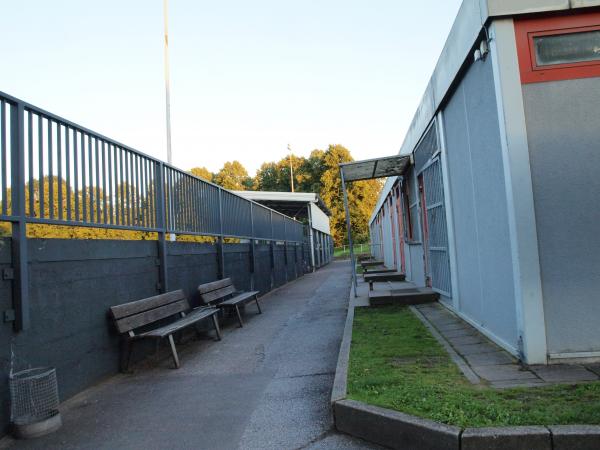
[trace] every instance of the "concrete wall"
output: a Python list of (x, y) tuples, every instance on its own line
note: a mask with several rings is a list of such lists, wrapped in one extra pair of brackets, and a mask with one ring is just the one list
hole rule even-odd
[(600, 120), (598, 106), (600, 102), (600, 78), (585, 79), (523, 85), (523, 89), (535, 205), (548, 349), (549, 354), (580, 352), (600, 352), (600, 303), (598, 291), (600, 287), (600, 149), (598, 136)]
[[(5, 432), (9, 420), (8, 375), (11, 363), (11, 348), (14, 353), (12, 361), (15, 370), (36, 366), (54, 366), (57, 370), (61, 400), (68, 398), (104, 378), (117, 373), (119, 360), (119, 338), (108, 316), (108, 311), (111, 306), (152, 296), (158, 293), (159, 272), (157, 241), (93, 241), (32, 239), (28, 241), (29, 264), (31, 329), (15, 335), (11, 323), (0, 323), (0, 376), (3, 380), (0, 389), (0, 436)], [(199, 301), (196, 291), (198, 284), (218, 279), (218, 260), (215, 245), (173, 242), (168, 244), (169, 290), (184, 289), (195, 306)], [(257, 243), (254, 286), (263, 293), (294, 279), (303, 273), (302, 251), (298, 250), (299, 262), (293, 260), (294, 249), (288, 249), (288, 264), (286, 268), (282, 245), (275, 246), (275, 267), (271, 270), (270, 245)], [(239, 289), (248, 290), (252, 285), (250, 243), (244, 244), (226, 244), (224, 248), (225, 275), (232, 278)], [(0, 278), (0, 313), (12, 308), (11, 282)], [(0, 240), (0, 269), (11, 266), (11, 240)], [(135, 351), (137, 358), (144, 357), (149, 349), (138, 346)]]
[(486, 60), (474, 63), (468, 70), (443, 111), (448, 167), (449, 197), (452, 204), (453, 226), (455, 233), (457, 281), (458, 299), (454, 299), (459, 311), (513, 352), (517, 349), (518, 337), (512, 263), (510, 249), (508, 215), (499, 126), (491, 57)]

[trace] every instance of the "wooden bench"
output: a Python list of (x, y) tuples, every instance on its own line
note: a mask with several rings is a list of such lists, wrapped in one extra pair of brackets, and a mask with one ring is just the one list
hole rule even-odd
[(169, 341), (175, 368), (179, 368), (180, 364), (173, 337), (174, 333), (206, 319), (212, 318), (218, 341), (221, 337), (217, 316), (218, 310), (209, 306), (192, 310), (183, 291), (179, 290), (152, 297), (111, 307), (110, 312), (117, 328), (120, 333), (125, 334), (126, 342), (126, 359), (122, 358), (121, 369), (127, 371), (130, 363), (133, 340), (152, 339), (158, 340), (167, 337)]
[(221, 280), (204, 284), (198, 286), (198, 291), (202, 300), (206, 305), (215, 306), (218, 308), (226, 310), (235, 310), (239, 323), (240, 327), (243, 327), (243, 323), (239, 308), (239, 306), (254, 300), (258, 309), (260, 315), (262, 312), (259, 304), (258, 297), (259, 291), (243, 292), (237, 291), (230, 278)]

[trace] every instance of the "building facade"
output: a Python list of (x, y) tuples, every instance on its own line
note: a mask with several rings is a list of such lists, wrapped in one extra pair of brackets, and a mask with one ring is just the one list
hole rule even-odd
[(404, 271), (411, 282), (432, 287), (441, 294), (443, 303), (505, 349), (529, 364), (600, 358), (600, 178), (600, 1), (558, 0), (465, 0), (400, 152), (412, 156), (412, 163), (403, 176), (388, 179), (370, 222), (374, 253), (388, 265)]

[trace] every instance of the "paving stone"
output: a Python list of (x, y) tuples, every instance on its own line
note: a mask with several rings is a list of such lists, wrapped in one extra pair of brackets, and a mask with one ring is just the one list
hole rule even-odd
[(453, 346), (461, 355), (466, 356), (475, 354), (490, 353), (498, 352), (498, 348), (493, 346), (488, 343), (481, 343), (477, 344), (458, 344)]
[(484, 339), (480, 336), (476, 335), (466, 335), (462, 336), (451, 337), (445, 336), (446, 339), (453, 345), (474, 344), (485, 343)]
[(477, 336), (480, 334), (476, 331), (468, 328), (459, 328), (461, 329), (447, 331), (443, 333), (443, 336), (447, 339), (454, 337), (469, 336)]
[(516, 364), (517, 361), (506, 352), (502, 351), (497, 351), (493, 353), (488, 353), (474, 354), (466, 356), (464, 357), (471, 366), (484, 366), (493, 365), (512, 364)]
[(470, 328), (466, 325), (462, 323), (455, 323), (457, 324), (452, 324), (441, 326), (435, 326), (442, 334), (448, 331), (462, 330), (466, 330)]
[(533, 388), (540, 387), (549, 386), (550, 384), (536, 378), (536, 379), (515, 380), (511, 380), (492, 382), (491, 386), (496, 389), (522, 388)]
[(461, 439), (461, 450), (504, 450), (508, 449), (515, 450), (552, 450), (552, 444), (549, 430), (544, 427), (530, 426), (532, 427), (513, 427), (491, 428), (468, 428), (464, 430)]
[(482, 378), (492, 382), (514, 380), (537, 379), (536, 375), (529, 371), (525, 370), (521, 370), (520, 366), (516, 365), (512, 365), (498, 365), (476, 366), (472, 366), (473, 370)]
[(600, 376), (600, 363), (596, 364), (589, 364), (585, 366), (587, 369), (593, 372), (597, 375)]
[(553, 450), (598, 450), (600, 447), (600, 426), (584, 425), (564, 425), (560, 426), (550, 426), (549, 428), (552, 435)]
[(598, 380), (598, 376), (594, 373), (587, 370), (582, 366), (578, 365), (564, 365), (535, 366), (530, 366), (530, 369), (545, 381), (554, 383), (565, 382), (593, 381)]

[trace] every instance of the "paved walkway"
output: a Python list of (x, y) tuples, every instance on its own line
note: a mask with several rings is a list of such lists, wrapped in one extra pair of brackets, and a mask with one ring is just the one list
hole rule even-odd
[(501, 388), (542, 386), (560, 383), (576, 383), (600, 380), (600, 364), (590, 365), (566, 365), (530, 366), (524, 367), (519, 364), (515, 358), (482, 335), (479, 331), (452, 313), (440, 304), (434, 304), (417, 306), (416, 308), (437, 331), (445, 342), (449, 344), (459, 357), (476, 376), (474, 380), (466, 373), (467, 377), (473, 381), (479, 381), (476, 377), (489, 383), (492, 387)]
[(134, 375), (119, 375), (69, 400), (62, 408), (64, 426), (56, 433), (34, 441), (0, 441), (0, 448), (31, 449), (274, 449), (374, 449), (380, 448), (337, 433), (333, 429), (329, 403), (335, 368), (348, 304), (350, 281), (350, 265), (346, 262), (335, 262), (315, 273), (308, 275), (263, 298), (263, 315), (254, 315), (250, 305), (245, 328), (225, 327), (223, 342), (194, 341), (180, 347), (181, 370), (170, 370), (170, 360), (166, 359), (157, 367), (141, 371)]

